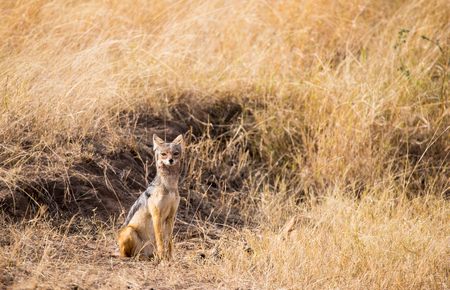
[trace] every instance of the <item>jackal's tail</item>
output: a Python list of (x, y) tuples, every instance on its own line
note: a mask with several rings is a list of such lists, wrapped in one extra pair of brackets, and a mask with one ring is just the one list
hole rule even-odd
[(118, 240), (120, 255), (122, 257), (131, 257), (135, 255), (135, 251), (140, 243), (138, 234), (134, 228), (130, 226), (127, 226), (119, 230)]

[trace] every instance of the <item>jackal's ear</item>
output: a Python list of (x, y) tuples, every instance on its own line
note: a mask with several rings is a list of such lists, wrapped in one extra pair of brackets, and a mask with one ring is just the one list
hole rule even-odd
[(165, 144), (164, 140), (163, 140), (155, 134), (153, 136), (153, 149), (155, 150), (159, 148), (160, 147)]
[(172, 142), (173, 144), (180, 145), (183, 147), (184, 147), (184, 139), (182, 134), (181, 134), (175, 138)]

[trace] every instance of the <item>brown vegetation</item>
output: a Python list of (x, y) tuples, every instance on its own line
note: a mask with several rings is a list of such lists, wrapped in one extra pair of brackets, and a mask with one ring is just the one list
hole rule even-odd
[[(449, 59), (449, 6), (447, 1), (218, 1), (23, 1), (1, 1), (0, 61), (0, 287), (31, 288), (279, 288), (293, 289), (310, 288), (375, 288), (444, 289), (449, 287), (450, 109), (448, 95)], [(151, 141), (153, 132), (171, 138), (183, 132), (190, 142), (181, 182), (182, 199), (176, 227), (176, 258), (173, 263), (156, 265), (150, 261), (120, 260), (114, 257), (116, 232), (125, 212), (155, 174)]]

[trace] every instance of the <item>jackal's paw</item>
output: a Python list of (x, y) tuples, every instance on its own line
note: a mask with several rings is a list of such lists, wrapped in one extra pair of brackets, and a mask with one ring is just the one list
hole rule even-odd
[(154, 259), (152, 260), (156, 263), (159, 263), (164, 260), (164, 254), (160, 253), (155, 253), (152, 258)]

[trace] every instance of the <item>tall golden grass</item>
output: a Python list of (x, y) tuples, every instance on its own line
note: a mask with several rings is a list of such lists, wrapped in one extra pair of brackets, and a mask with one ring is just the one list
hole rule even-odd
[[(167, 117), (170, 108), (180, 102), (200, 105), (228, 99), (244, 107), (242, 123), (233, 125), (225, 145), (205, 135), (189, 146), (194, 155), (188, 158), (187, 182), (197, 181), (195, 191), (208, 187), (200, 182), (203, 171), (234, 163), (221, 177), (227, 180), (241, 176), (241, 188), (234, 194), (220, 196), (225, 209), (238, 206), (246, 226), (220, 230), (219, 239), (211, 241), (207, 234), (219, 225), (200, 219), (196, 229), (203, 238), (185, 247), (181, 235), (176, 261), (156, 277), (121, 273), (119, 286), (143, 287), (147, 276), (156, 284), (188, 287), (319, 289), (330, 288), (356, 289), (371, 288), (445, 289), (449, 287), (449, 191), (450, 115), (448, 93), (450, 21), (448, 0), (389, 1), (288, 1), (199, 1), (28, 1), (0, 1), (0, 172), (0, 191), (12, 191), (20, 184), (40, 176), (68, 174), (66, 168), (89, 153), (81, 145), (87, 139), (97, 141), (113, 151), (131, 140), (121, 132), (119, 117), (122, 112), (134, 112), (145, 106)], [(10, 224), (4, 216), (3, 235), (10, 236), (0, 249), (2, 259), (3, 283), (10, 286), (32, 277), (35, 286), (72, 283), (84, 287), (115, 287), (106, 281), (90, 284), (95, 279), (102, 281), (102, 275), (87, 275), (78, 263), (89, 263), (89, 269), (98, 269), (106, 264), (83, 258), (83, 248), (76, 244), (77, 239), (96, 237), (92, 251), (104, 255), (114, 245), (114, 231), (111, 224), (98, 233), (75, 232), (71, 240), (43, 220), (36, 227), (26, 223)], [(214, 253), (199, 261), (188, 258), (198, 248), (213, 248)], [(31, 254), (27, 244), (32, 235), (46, 237), (35, 245), (38, 250)], [(183, 286), (183, 279), (163, 280), (169, 271), (179, 271), (188, 278)], [(68, 271), (68, 279), (60, 280), (44, 268)], [(121, 263), (119, 269), (124, 272), (140, 265)], [(66, 258), (62, 251), (69, 251), (74, 258)]]

